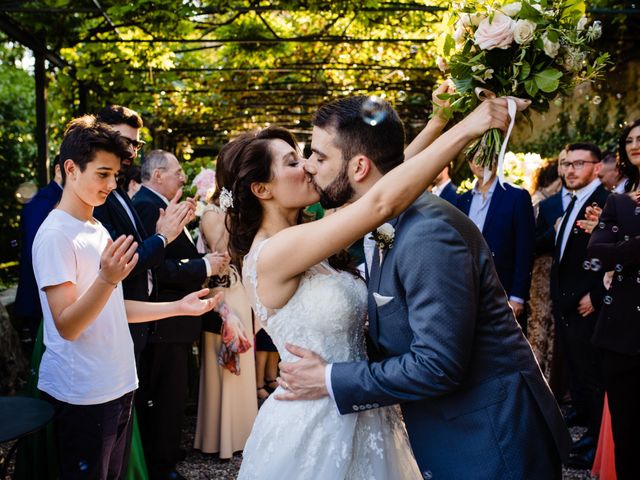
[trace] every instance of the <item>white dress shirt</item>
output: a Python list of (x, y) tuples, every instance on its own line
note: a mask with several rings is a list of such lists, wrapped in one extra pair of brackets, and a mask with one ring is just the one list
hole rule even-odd
[[(556, 243), (560, 241), (560, 259), (562, 258), (566, 244), (576, 221), (578, 213), (580, 212), (588, 198), (589, 198), (602, 182), (597, 178), (581, 189), (572, 192), (568, 190), (563, 195), (563, 206), (565, 210), (571, 199), (572, 194), (577, 197), (573, 208), (569, 215), (567, 222), (567, 226), (564, 231), (562, 239), (557, 238), (559, 231), (556, 234)], [(564, 222), (564, 214), (561, 220), (560, 225)]]

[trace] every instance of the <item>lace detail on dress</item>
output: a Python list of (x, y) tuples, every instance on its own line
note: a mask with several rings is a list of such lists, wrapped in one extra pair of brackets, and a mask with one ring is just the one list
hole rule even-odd
[[(333, 400), (327, 397), (312, 401), (277, 401), (272, 394), (261, 407), (250, 437), (245, 446), (239, 480), (290, 478), (298, 480), (401, 480), (422, 478), (412, 453), (398, 407), (380, 408), (347, 415), (340, 415)], [(311, 268), (302, 275), (296, 292), (282, 308), (268, 310), (260, 301), (257, 294), (258, 283), (256, 261), (266, 240), (253, 248), (244, 259), (243, 278), (255, 310), (284, 361), (298, 361), (283, 347), (287, 342), (309, 349), (317, 353), (330, 363), (366, 360), (364, 337), (367, 291), (363, 281), (349, 273), (335, 270), (325, 261)]]
[(258, 293), (257, 262), (260, 252), (268, 240), (268, 238), (262, 241), (255, 247), (244, 257), (243, 262), (242, 275), (244, 284), (250, 299), (254, 311), (257, 315), (260, 322), (266, 327), (269, 316), (273, 314), (277, 310), (268, 310), (262, 303), (259, 298)]

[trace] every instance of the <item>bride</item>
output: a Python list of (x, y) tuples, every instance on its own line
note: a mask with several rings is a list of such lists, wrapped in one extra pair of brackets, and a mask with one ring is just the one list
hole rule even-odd
[[(295, 139), (288, 131), (275, 127), (241, 135), (223, 147), (218, 158), (217, 168), (223, 170), (222, 201), (228, 206), (227, 226), (230, 232), (229, 248), (234, 258), (243, 262), (243, 280), (258, 319), (274, 341), (283, 360), (296, 361), (283, 345), (288, 342), (313, 350), (332, 363), (365, 359), (364, 330), (367, 294), (364, 282), (332, 256), (409, 207), (465, 145), (491, 128), (505, 129), (508, 122), (506, 99), (496, 99), (484, 102), (466, 118), (438, 138), (427, 148), (389, 172), (358, 200), (337, 212), (318, 221), (301, 223), (302, 209), (320, 199), (313, 178), (313, 167), (301, 158)], [(282, 402), (271, 396), (261, 408), (245, 448), (239, 479), (413, 479), (422, 477), (411, 451), (403, 423), (397, 407), (377, 408), (341, 416), (331, 398), (309, 401)], [(362, 122), (362, 128), (374, 128), (384, 136), (385, 120), (372, 127)], [(386, 115), (398, 116), (389, 106)]]

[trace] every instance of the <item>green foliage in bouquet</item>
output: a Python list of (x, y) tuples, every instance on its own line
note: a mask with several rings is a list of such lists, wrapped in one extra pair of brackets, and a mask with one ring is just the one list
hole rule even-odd
[[(444, 113), (450, 117), (456, 112), (467, 113), (478, 105), (484, 95), (511, 96), (532, 100), (530, 110), (547, 111), (550, 103), (558, 94), (568, 95), (577, 84), (596, 79), (608, 62), (608, 54), (597, 55), (589, 45), (602, 35), (602, 27), (598, 21), (589, 25), (583, 0), (527, 0), (501, 3), (489, 0), (466, 0), (454, 5), (451, 15), (445, 20), (446, 28), (454, 33), (446, 33), (438, 38), (438, 49), (442, 57), (437, 60), (439, 68), (450, 76), (457, 92), (441, 96), (450, 102)], [(467, 150), (466, 159), (475, 159), (476, 163), (487, 166), (494, 162), (502, 142), (501, 132), (494, 130), (488, 132)]]

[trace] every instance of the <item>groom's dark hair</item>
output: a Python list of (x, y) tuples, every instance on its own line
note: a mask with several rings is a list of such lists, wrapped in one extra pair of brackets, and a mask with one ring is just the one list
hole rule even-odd
[(397, 113), (388, 102), (378, 98), (363, 96), (353, 96), (334, 101), (319, 108), (315, 114), (312, 121), (313, 125), (324, 129), (331, 128), (335, 129), (337, 136), (335, 144), (342, 151), (344, 162), (359, 154), (363, 154), (370, 158), (381, 173), (385, 174), (404, 160), (404, 150), (405, 134), (403, 125)]

